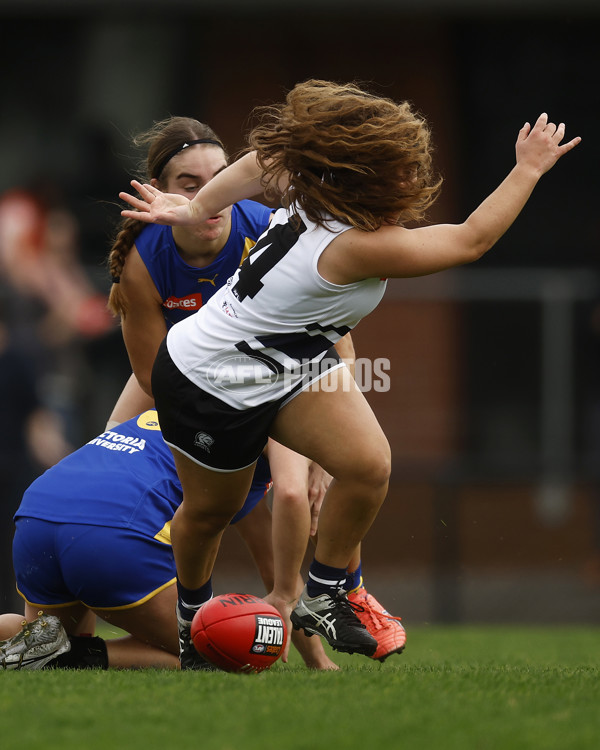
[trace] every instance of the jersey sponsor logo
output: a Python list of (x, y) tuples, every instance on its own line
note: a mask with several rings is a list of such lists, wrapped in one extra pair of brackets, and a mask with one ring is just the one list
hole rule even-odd
[(215, 441), (215, 439), (207, 433), (200, 430), (195, 436), (193, 441), (195, 446), (201, 448), (210, 454), (211, 448)]
[[(199, 310), (202, 306), (203, 302), (201, 293), (195, 293), (181, 298), (172, 296), (163, 302), (163, 307), (164, 307), (170, 310), (175, 309), (180, 309), (192, 311)], [(205, 279), (203, 281), (209, 281), (211, 280)]]
[(255, 618), (256, 625), (253, 643), (250, 649), (250, 653), (275, 655), (279, 655), (283, 647), (284, 641), (284, 627), (281, 618), (262, 615), (256, 615)]
[(144, 439), (129, 435), (125, 435), (111, 431), (106, 431), (97, 437), (89, 441), (86, 445), (94, 445), (118, 452), (124, 452), (132, 454), (145, 450), (146, 442)]

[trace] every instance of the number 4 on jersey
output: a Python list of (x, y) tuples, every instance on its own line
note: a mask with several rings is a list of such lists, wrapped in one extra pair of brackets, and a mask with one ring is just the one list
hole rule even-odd
[[(306, 225), (300, 221), (297, 229), (292, 228), (289, 222), (282, 224), (278, 224), (268, 230), (254, 247), (241, 267), (237, 281), (231, 292), (242, 302), (246, 297), (253, 298), (263, 287), (262, 279), (287, 253), (294, 245), (300, 236), (306, 229)], [(255, 260), (251, 259), (262, 250), (263, 252)]]

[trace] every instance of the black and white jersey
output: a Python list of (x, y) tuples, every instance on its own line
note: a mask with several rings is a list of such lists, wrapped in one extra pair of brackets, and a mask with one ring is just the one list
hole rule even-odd
[(369, 279), (346, 285), (336, 285), (322, 278), (316, 269), (320, 255), (334, 238), (351, 227), (331, 219), (326, 228), (315, 225), (299, 210), (300, 223), (285, 209), (279, 209), (274, 215), (270, 226), (259, 239), (244, 263), (222, 288), (196, 313), (175, 325), (168, 334), (167, 345), (170, 356), (180, 371), (200, 388), (235, 408), (244, 409), (281, 398), (299, 385), (326, 354), (327, 350), (349, 331), (380, 302), (386, 287), (385, 279)]

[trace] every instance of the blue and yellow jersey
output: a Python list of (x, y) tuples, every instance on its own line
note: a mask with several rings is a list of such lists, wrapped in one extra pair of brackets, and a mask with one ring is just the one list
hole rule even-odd
[(200, 268), (187, 264), (181, 257), (174, 242), (171, 227), (151, 224), (145, 227), (136, 239), (135, 245), (150, 274), (163, 302), (163, 311), (168, 328), (199, 309), (235, 272), (268, 225), (272, 210), (254, 201), (245, 200), (233, 205), (231, 217), (231, 231), (227, 242), (217, 257), (210, 265)]
[[(171, 452), (163, 440), (155, 410), (150, 410), (96, 437), (49, 469), (34, 481), (26, 491), (15, 517), (29, 517), (53, 522), (82, 524), (134, 529), (139, 532), (169, 542), (169, 523), (182, 500), (182, 491)], [(235, 522), (252, 509), (264, 495), (270, 485), (270, 474), (267, 460), (261, 458), (258, 463), (251, 489), (243, 509), (235, 516)]]

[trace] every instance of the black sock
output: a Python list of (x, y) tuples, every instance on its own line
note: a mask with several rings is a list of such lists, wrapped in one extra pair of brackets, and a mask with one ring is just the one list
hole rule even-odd
[(212, 582), (210, 578), (204, 585), (197, 589), (186, 589), (177, 579), (178, 605), (177, 603), (180, 617), (187, 621), (191, 621), (200, 606), (213, 597)]
[(307, 584), (307, 594), (311, 597), (315, 597), (325, 593), (334, 596), (343, 590), (346, 579), (346, 570), (343, 568), (340, 569), (325, 565), (314, 559), (309, 568)]
[(43, 669), (96, 669), (108, 670), (108, 658), (106, 642), (102, 638), (95, 636), (69, 636), (69, 640), (71, 644), (71, 648), (69, 652), (61, 654), (44, 666)]

